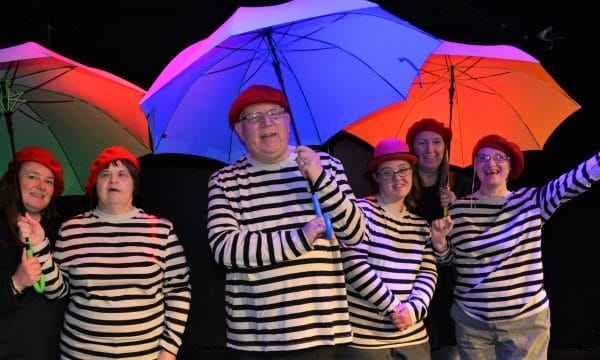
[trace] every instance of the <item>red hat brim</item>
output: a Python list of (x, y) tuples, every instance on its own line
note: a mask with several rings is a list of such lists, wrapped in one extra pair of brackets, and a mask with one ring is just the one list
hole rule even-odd
[(524, 169), (524, 156), (519, 146), (515, 143), (511, 142), (500, 136), (495, 134), (491, 134), (483, 137), (478, 141), (473, 150), (472, 157), (474, 158), (479, 150), (484, 147), (493, 148), (501, 151), (510, 157), (511, 165), (511, 170), (507, 179), (510, 181), (517, 179)]
[[(54, 179), (54, 188), (53, 197), (59, 196), (62, 194), (64, 187), (63, 168), (60, 162), (55, 158), (51, 152), (41, 147), (35, 146), (28, 146), (23, 148), (15, 154), (15, 162), (18, 164), (27, 161), (31, 161), (36, 162), (45, 166), (53, 173)], [(8, 165), (11, 166), (12, 162)]]
[(112, 146), (101, 151), (91, 166), (91, 170), (86, 182), (85, 189), (86, 194), (90, 195), (93, 193), (93, 189), (96, 184), (99, 173), (110, 163), (119, 160), (127, 160), (131, 162), (139, 173), (140, 168), (139, 163), (135, 155), (125, 148), (121, 146)]
[(281, 91), (272, 87), (264, 85), (252, 85), (241, 93), (240, 93), (231, 106), (228, 115), (229, 124), (232, 128), (240, 121), (239, 117), (244, 108), (250, 105), (260, 103), (272, 103), (280, 105), (287, 111), (289, 111), (289, 104), (285, 94)]

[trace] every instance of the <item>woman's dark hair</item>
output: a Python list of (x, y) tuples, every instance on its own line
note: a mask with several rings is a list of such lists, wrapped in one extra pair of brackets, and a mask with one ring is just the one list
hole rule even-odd
[[(4, 238), (7, 244), (11, 246), (23, 246), (18, 237), (17, 217), (23, 214), (25, 210), (23, 205), (18, 176), (23, 164), (19, 163), (15, 166), (10, 166), (6, 173), (0, 179), (0, 231), (2, 235), (0, 238)], [(56, 205), (55, 197), (52, 197), (48, 205), (42, 212), (42, 219), (41, 223), (48, 235), (54, 234), (60, 224), (61, 218)]]

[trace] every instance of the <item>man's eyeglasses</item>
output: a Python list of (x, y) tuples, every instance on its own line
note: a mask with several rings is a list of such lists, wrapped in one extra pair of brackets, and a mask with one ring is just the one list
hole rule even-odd
[(281, 119), (282, 115), (286, 113), (285, 109), (281, 108), (275, 108), (264, 112), (253, 112), (248, 114), (241, 119), (241, 121), (246, 121), (248, 124), (255, 125), (259, 124), (266, 116), (271, 120), (275, 121)]
[(503, 154), (498, 153), (492, 156), (484, 154), (485, 155), (479, 155), (475, 157), (476, 161), (479, 162), (486, 163), (490, 161), (492, 158), (497, 164), (503, 163), (508, 160), (510, 160), (510, 157)]
[(410, 167), (404, 167), (396, 170), (395, 171), (388, 168), (382, 170), (378, 172), (379, 176), (386, 180), (390, 180), (396, 175), (401, 176), (399, 177), (404, 178), (410, 175), (412, 168)]

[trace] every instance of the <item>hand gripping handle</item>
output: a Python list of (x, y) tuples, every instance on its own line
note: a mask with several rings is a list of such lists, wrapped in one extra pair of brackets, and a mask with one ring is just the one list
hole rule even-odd
[[(42, 273), (39, 281), (35, 282), (33, 285), (34, 289), (39, 293), (43, 293), (45, 289), (45, 277), (43, 273)], [(33, 252), (31, 248), (31, 242), (27, 238), (26, 245), (26, 254), (27, 258), (32, 258), (33, 256)]]
[(331, 240), (333, 234), (331, 221), (329, 215), (327, 214), (323, 215), (322, 212), (318, 199), (317, 195), (316, 194), (312, 194), (312, 201), (315, 209), (316, 215), (320, 217), (321, 215), (324, 219), (326, 228), (325, 238), (329, 240)]

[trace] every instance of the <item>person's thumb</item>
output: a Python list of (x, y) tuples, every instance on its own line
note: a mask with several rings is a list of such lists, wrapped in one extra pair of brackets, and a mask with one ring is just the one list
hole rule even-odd
[(27, 251), (25, 247), (24, 247), (22, 252), (22, 256), (21, 258), (22, 260), (26, 260), (28, 258), (27, 255)]

